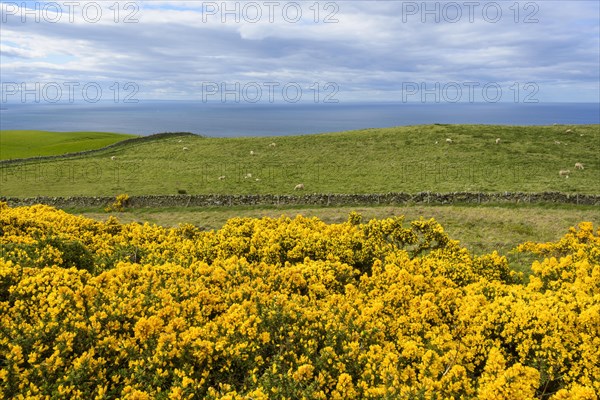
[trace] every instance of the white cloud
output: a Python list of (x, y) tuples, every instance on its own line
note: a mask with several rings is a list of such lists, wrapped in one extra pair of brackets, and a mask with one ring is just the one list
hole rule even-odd
[[(56, 23), (32, 20), (22, 23), (17, 11), (3, 7), (0, 49), (3, 81), (24, 82), (65, 79), (91, 81), (138, 82), (143, 96), (164, 98), (167, 93), (179, 98), (195, 98), (197, 82), (272, 81), (310, 83), (337, 82), (340, 88), (339, 99), (359, 99), (396, 100), (403, 82), (424, 82), (428, 84), (454, 82), (536, 82), (547, 96), (544, 101), (598, 101), (600, 31), (598, 19), (599, 3), (586, 1), (519, 3), (519, 15), (509, 8), (513, 2), (494, 2), (502, 6), (502, 17), (494, 24), (481, 11), (487, 3), (481, 3), (470, 22), (466, 8), (458, 22), (443, 21), (454, 16), (440, 14), (441, 21), (436, 24), (432, 15), (421, 9), (421, 2), (369, 1), (317, 2), (318, 16), (313, 2), (302, 2), (302, 18), (296, 23), (290, 22), (292, 14), (283, 14), (283, 1), (269, 20), (266, 2), (254, 2), (261, 7), (262, 17), (256, 23), (248, 22), (257, 14), (239, 15), (240, 23), (230, 14), (223, 15), (221, 2), (175, 1), (138, 1), (133, 9), (119, 9), (119, 21), (115, 23), (113, 2), (103, 3), (103, 19), (91, 24), (79, 11), (72, 24), (67, 17)], [(138, 23), (124, 23), (123, 19), (128, 15), (138, 19)], [(322, 23), (328, 15), (339, 23)], [(233, 9), (236, 3), (229, 1), (226, 7)], [(46, 19), (56, 19), (56, 14), (49, 13)], [(526, 16), (538, 23), (525, 23)], [(239, 2), (238, 11), (248, 3)], [(526, 4), (534, 4), (538, 7), (525, 8)], [(440, 10), (449, 3), (440, 2)]]

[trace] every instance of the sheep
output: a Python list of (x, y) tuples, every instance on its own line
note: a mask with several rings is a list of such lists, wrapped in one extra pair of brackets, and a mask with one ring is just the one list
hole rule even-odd
[(222, 175), (224, 176), (219, 176), (218, 179), (221, 180), (225, 180), (226, 178), (226, 176)]
[(557, 140), (556, 141), (555, 139), (554, 144), (559, 145), (561, 144), (561, 142)]
[(183, 147), (182, 149), (183, 151), (187, 151), (190, 149), (187, 147)]
[(271, 148), (275, 148), (276, 147), (276, 143), (272, 142), (274, 143), (270, 143), (269, 146)]
[(438, 143), (438, 141), (435, 141), (436, 146)]
[(495, 141), (496, 144), (500, 144), (501, 140), (500, 138), (497, 138)]
[(250, 151), (250, 155), (253, 156), (255, 155), (255, 152), (254, 151)]
[(111, 160), (114, 160), (112, 161), (116, 160), (116, 156), (111, 156)]
[(451, 144), (453, 143), (453, 140), (449, 138), (447, 138), (446, 141), (446, 143)]
[(183, 142), (180, 138), (180, 140), (178, 140), (178, 143), (182, 143)]
[(582, 170), (584, 169), (584, 165), (581, 163), (577, 162), (576, 164), (575, 162), (575, 169), (578, 170)]
[(297, 184), (294, 189), (295, 190), (303, 190), (305, 189), (304, 184), (300, 183), (301, 184)]
[(571, 170), (560, 170), (559, 172), (559, 176), (565, 176), (567, 178), (569, 177), (570, 171)]
[(567, 133), (572, 133), (572, 130), (570, 129), (568, 129), (564, 132)]
[(261, 180), (258, 178), (256, 178), (255, 181), (258, 182)]
[(252, 174), (250, 173), (246, 173), (244, 177), (244, 179), (247, 179), (252, 178)]

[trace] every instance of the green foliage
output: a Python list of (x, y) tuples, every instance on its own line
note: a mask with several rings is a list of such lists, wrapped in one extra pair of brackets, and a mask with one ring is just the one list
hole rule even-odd
[[(94, 263), (94, 258), (88, 249), (80, 241), (72, 239), (66, 239), (55, 236), (46, 236), (31, 244), (23, 243), (6, 243), (0, 244), (0, 254), (6, 259), (16, 264), (21, 264), (22, 267), (27, 267), (42, 268), (46, 267), (46, 259), (43, 255), (49, 251), (58, 253), (61, 261), (54, 264), (63, 268), (75, 268), (87, 271), (93, 273), (95, 268)], [(25, 253), (28, 256), (22, 258), (17, 255)], [(23, 260), (28, 260), (24, 263), (23, 264)]]
[(82, 243), (76, 240), (62, 240), (56, 237), (53, 237), (39, 242), (39, 247), (52, 246), (56, 248), (62, 255), (62, 267), (65, 268), (73, 268), (72, 267), (94, 273), (94, 261), (90, 252)]

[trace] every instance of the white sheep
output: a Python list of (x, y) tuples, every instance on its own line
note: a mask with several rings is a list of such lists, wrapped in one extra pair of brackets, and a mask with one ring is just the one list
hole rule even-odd
[(561, 142), (557, 140), (556, 141), (555, 139), (554, 144), (559, 145), (561, 144)]
[(572, 130), (570, 129), (568, 129), (564, 132), (567, 133), (572, 133)]
[(111, 160), (114, 160), (112, 161), (116, 160), (116, 156), (111, 156)]
[(568, 178), (570, 174), (570, 170), (560, 170), (559, 172), (559, 176), (566, 176), (564, 177)]
[(300, 183), (301, 184), (297, 184), (294, 189), (295, 190), (303, 190), (305, 189), (304, 184)]
[(495, 141), (496, 144), (500, 144), (501, 140), (500, 138), (497, 138)]
[(258, 178), (256, 178), (255, 181), (258, 182), (261, 180)]
[(272, 142), (274, 143), (270, 143), (269, 146), (269, 147), (274, 148), (276, 147), (276, 143)]
[(222, 175), (224, 176), (219, 176), (219, 178), (217, 179), (221, 180), (225, 180), (226, 178), (226, 176)]
[(183, 147), (182, 151), (183, 149), (183, 151), (187, 151), (190, 149), (187, 147)]
[(581, 163), (577, 162), (576, 164), (575, 162), (575, 169), (578, 170), (582, 170), (584, 169), (584, 165)]
[(451, 144), (453, 143), (453, 140), (449, 138), (447, 138), (446, 141), (446, 143)]
[(250, 151), (250, 155), (253, 156), (255, 155), (255, 152), (254, 151)]
[(244, 177), (244, 179), (247, 179), (252, 178), (252, 174), (250, 173), (246, 173)]
[(183, 142), (180, 138), (180, 140), (178, 140), (178, 143), (182, 143)]

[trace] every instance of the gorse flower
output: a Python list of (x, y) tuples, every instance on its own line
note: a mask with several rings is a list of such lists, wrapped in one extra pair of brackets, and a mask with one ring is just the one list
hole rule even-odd
[(119, 194), (121, 195), (117, 195), (114, 202), (105, 208), (105, 212), (109, 212), (114, 211), (121, 212), (125, 211), (126, 206), (129, 201), (129, 195), (127, 194)]
[(538, 256), (527, 284), (511, 269), (506, 258), (496, 253), (476, 257), (447, 235), (433, 219), (406, 223), (400, 218), (363, 222), (357, 213), (341, 224), (327, 224), (315, 218), (231, 219), (221, 230), (204, 232), (188, 224), (170, 229), (148, 224), (121, 224), (114, 217), (102, 223), (44, 206), (12, 208), (0, 202), (0, 398), (149, 399), (533, 399), (596, 399), (600, 388), (600, 233), (589, 223), (581, 223), (556, 243), (525, 243), (518, 248)]

